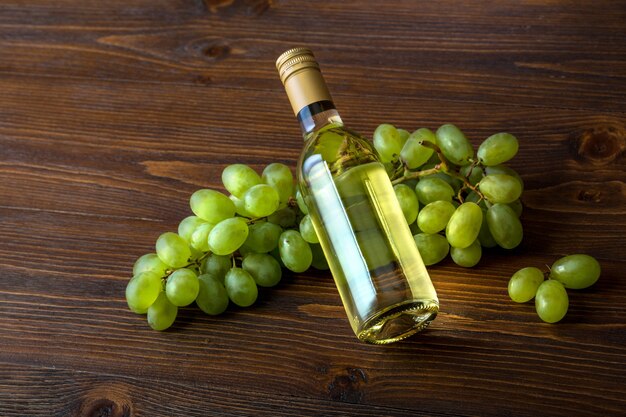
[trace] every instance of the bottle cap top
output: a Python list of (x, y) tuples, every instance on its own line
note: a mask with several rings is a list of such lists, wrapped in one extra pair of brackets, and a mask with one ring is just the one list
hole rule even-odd
[(288, 50), (279, 56), (276, 62), (276, 67), (282, 82), (284, 85), (289, 77), (302, 70), (308, 68), (314, 68), (319, 70), (319, 66), (311, 50), (305, 47), (299, 47)]
[(321, 101), (332, 101), (330, 94), (322, 76), (319, 65), (310, 49), (303, 47), (298, 47), (288, 50), (280, 55), (276, 62), (276, 67), (279, 73), (280, 78), (284, 86), (290, 101), (293, 110), (296, 115), (305, 107), (313, 103)]

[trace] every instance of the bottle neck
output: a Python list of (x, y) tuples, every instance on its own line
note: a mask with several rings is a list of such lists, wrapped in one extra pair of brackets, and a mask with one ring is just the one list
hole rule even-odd
[(299, 121), (303, 135), (306, 139), (310, 133), (319, 129), (329, 124), (333, 124), (344, 125), (332, 101), (328, 100), (323, 100), (308, 105), (302, 108), (298, 113), (297, 117)]

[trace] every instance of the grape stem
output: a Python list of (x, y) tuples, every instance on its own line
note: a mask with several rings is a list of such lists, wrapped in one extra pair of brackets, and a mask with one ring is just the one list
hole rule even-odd
[(552, 278), (550, 278), (551, 271), (551, 267), (549, 265), (545, 264), (547, 271), (544, 271), (543, 276), (544, 274), (544, 280), (548, 280)]
[(399, 184), (408, 180), (414, 179), (425, 176), (433, 174), (442, 171), (441, 164), (437, 164), (436, 166), (430, 169), (419, 171), (413, 171), (406, 168), (405, 169), (402, 177), (395, 178), (392, 182), (392, 184), (395, 185)]
[[(485, 197), (476, 186), (472, 185), (469, 181), (469, 176), (474, 168), (478, 163), (473, 160), (467, 175), (462, 175), (458, 169), (451, 169), (450, 167), (454, 166), (443, 154), (440, 148), (434, 143), (427, 141), (421, 141), (420, 144), (425, 147), (433, 149), (441, 161), (432, 168), (419, 171), (414, 171), (408, 168), (408, 167), (404, 161), (400, 161), (404, 168), (402, 176), (392, 178), (392, 184), (396, 185), (412, 179), (414, 179), (434, 174), (439, 172), (443, 172), (462, 181), (463, 185), (459, 190), (457, 197), (460, 202), (463, 203), (462, 192), (469, 189), (477, 194), (480, 198), (477, 204), (483, 200), (487, 201)], [(396, 170), (397, 172), (401, 170)]]
[(211, 252), (207, 251), (208, 252), (204, 252), (201, 256), (180, 268), (176, 268), (166, 269), (164, 273), (165, 273), (164, 278), (162, 279), (167, 280), (172, 273), (179, 269), (183, 268), (187, 268), (194, 265), (199, 267), (204, 259), (208, 257), (209, 256)]

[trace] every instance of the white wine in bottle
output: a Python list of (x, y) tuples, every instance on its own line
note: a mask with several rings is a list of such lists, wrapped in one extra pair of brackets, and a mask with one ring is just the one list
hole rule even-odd
[(436, 317), (439, 306), (436, 293), (396, 198), (391, 182), (377, 153), (370, 143), (344, 126), (334, 105), (313, 53), (308, 48), (295, 48), (285, 52), (278, 58), (276, 65), (294, 111), (301, 125), (305, 143), (297, 168), (298, 184), (338, 289), (353, 330), (361, 341), (377, 344), (385, 344), (401, 340), (425, 328)]

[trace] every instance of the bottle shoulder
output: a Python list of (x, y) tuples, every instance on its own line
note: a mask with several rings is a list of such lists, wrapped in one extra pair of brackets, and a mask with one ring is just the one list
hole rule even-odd
[(371, 143), (357, 133), (340, 124), (330, 124), (310, 133), (306, 138), (305, 146), (301, 155), (299, 166), (301, 169), (306, 163), (307, 159), (312, 158), (319, 160), (323, 160), (327, 165), (333, 176), (339, 175), (351, 167), (373, 162), (380, 162), (378, 155)]

